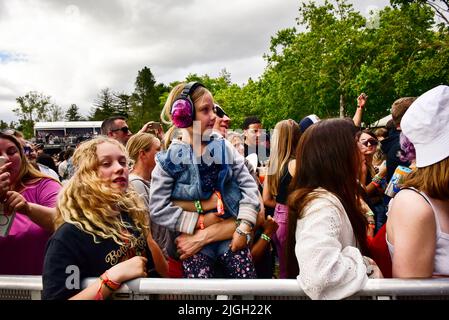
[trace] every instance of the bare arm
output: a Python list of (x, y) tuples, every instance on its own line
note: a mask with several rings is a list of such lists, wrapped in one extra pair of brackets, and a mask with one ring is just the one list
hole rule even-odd
[(276, 201), (275, 199), (269, 190), (268, 183), (268, 179), (266, 179), (264, 180), (263, 193), (263, 204), (268, 207), (274, 208), (276, 205)]
[[(263, 254), (269, 245), (269, 241), (266, 240), (261, 237), (258, 240), (252, 247), (251, 249), (251, 253), (254, 262), (258, 262), (263, 256)], [(270, 216), (268, 216), (263, 225), (263, 234), (264, 234), (270, 238), (271, 238), (278, 228), (278, 225), (274, 219)]]
[(356, 110), (356, 112), (353, 118), (353, 119), (355, 126), (360, 127), (361, 127), (363, 112), (364, 107), (366, 103), (367, 97), (366, 95), (362, 93), (357, 99), (357, 102), (358, 106)]
[[(366, 186), (366, 191), (368, 195), (371, 195), (377, 193), (375, 192), (379, 192), (379, 188), (372, 182), (367, 185)], [(386, 166), (382, 166), (380, 169), (379, 174), (378, 172), (374, 178), (373, 176), (373, 179), (377, 177), (378, 178), (382, 179), (386, 176), (387, 172), (387, 170)], [(381, 194), (383, 191), (382, 189)]]
[(52, 208), (29, 202), (19, 193), (14, 191), (9, 191), (6, 193), (5, 212), (11, 213), (17, 211), (22, 213), (26, 215), (35, 223), (40, 226), (44, 229), (50, 232), (54, 232), (54, 218), (56, 214), (56, 208)]
[(430, 278), (433, 272), (434, 266), (436, 234), (436, 227), (434, 214), (430, 205), (425, 201), (423, 197), (411, 190), (403, 190), (398, 193), (394, 199), (387, 222), (387, 235), (388, 241), (394, 245), (394, 252), (392, 257), (393, 269), (393, 277), (404, 278)]
[(150, 232), (147, 237), (147, 243), (151, 253), (155, 267), (155, 268), (159, 275), (163, 277), (168, 277), (168, 263), (161, 249), (154, 239), (153, 240), (152, 236)]
[[(217, 197), (215, 193), (213, 193), (209, 199), (200, 201), (202, 209), (205, 211), (208, 211), (216, 209), (217, 205)], [(187, 211), (193, 212), (197, 210), (193, 201), (173, 200), (172, 201), (174, 205), (182, 208)]]
[[(118, 264), (106, 271), (108, 273), (109, 279), (119, 283), (122, 283), (133, 279), (147, 276), (146, 267), (147, 259), (141, 256), (136, 256)], [(99, 290), (100, 283), (101, 279), (99, 279), (74, 296), (69, 299), (71, 300), (94, 300)], [(104, 285), (100, 288), (103, 298), (109, 297), (113, 292)]]
[(190, 235), (185, 233), (182, 234), (176, 238), (176, 244), (180, 255), (180, 259), (183, 260), (197, 253), (206, 245), (213, 242), (231, 239), (233, 235), (236, 228), (235, 220), (231, 218), (222, 221), (222, 222), (214, 224), (202, 230), (201, 229), (197, 229), (194, 234)]

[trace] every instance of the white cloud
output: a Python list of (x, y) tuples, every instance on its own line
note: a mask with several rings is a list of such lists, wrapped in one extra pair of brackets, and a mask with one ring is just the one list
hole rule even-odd
[[(8, 122), (15, 119), (12, 109), (16, 106), (15, 98), (33, 90), (51, 96), (54, 102), (65, 108), (75, 102), (83, 113), (87, 115), (97, 94), (105, 87), (130, 93), (133, 89), (136, 73), (146, 65), (151, 69), (157, 82), (167, 83), (183, 79), (190, 73), (217, 75), (224, 67), (230, 72), (233, 82), (240, 84), (246, 83), (249, 77), (256, 79), (262, 74), (265, 64), (262, 55), (268, 52), (270, 38), (280, 29), (295, 26), (295, 19), (298, 15), (299, 0), (183, 0), (110, 0), (83, 1), (49, 0), (0, 0), (0, 119)], [(365, 8), (369, 4), (383, 7), (388, 0), (366, 2)], [(364, 14), (359, 4), (355, 6)]]

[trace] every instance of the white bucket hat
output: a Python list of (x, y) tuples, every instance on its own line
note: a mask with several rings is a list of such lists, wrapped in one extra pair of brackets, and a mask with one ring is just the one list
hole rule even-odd
[(404, 134), (414, 145), (416, 152), (416, 163), (417, 167), (425, 167), (436, 163), (448, 157), (449, 157), (449, 86), (444, 85), (440, 85), (424, 93), (413, 102), (406, 112), (401, 121), (401, 128)]

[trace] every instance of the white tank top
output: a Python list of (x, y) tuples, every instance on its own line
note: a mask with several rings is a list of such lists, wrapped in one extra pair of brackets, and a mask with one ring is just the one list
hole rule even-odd
[[(431, 206), (434, 213), (436, 224), (436, 246), (434, 264), (434, 268), (433, 275), (444, 275), (449, 276), (449, 234), (442, 232), (440, 226), (439, 218), (440, 213), (436, 209), (431, 200), (426, 194), (417, 190), (413, 188), (408, 188), (415, 191), (423, 196)], [(390, 254), (392, 257), (394, 252), (394, 247), (388, 240), (386, 235), (386, 240)]]

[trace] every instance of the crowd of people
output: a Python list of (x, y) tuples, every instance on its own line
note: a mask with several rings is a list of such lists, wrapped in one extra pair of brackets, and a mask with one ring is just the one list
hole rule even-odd
[[(44, 154), (38, 145), (31, 145), (18, 131), (8, 130), (0, 134), (0, 155), (4, 160), (0, 168), (0, 213), (11, 218), (11, 225), (0, 238), (0, 275), (43, 275), (44, 299), (106, 299), (127, 280), (143, 277), (194, 278), (294, 278), (311, 299), (343, 299), (362, 289), (370, 277), (425, 278), (449, 276), (449, 86), (440, 85), (417, 97), (401, 97), (391, 105), (392, 121), (385, 127), (373, 131), (361, 127), (364, 109), (369, 99), (363, 93), (358, 98), (354, 118), (319, 119), (315, 114), (299, 119), (286, 119), (278, 122), (270, 134), (265, 131), (259, 118), (251, 115), (244, 120), (243, 133), (229, 130), (231, 118), (202, 83), (179, 83), (171, 90), (161, 114), (161, 121), (170, 128), (165, 132), (151, 121), (133, 135), (124, 117), (112, 117), (102, 121), (101, 134), (64, 151), (55, 158)], [(78, 285), (68, 285), (69, 270), (75, 270)], [(83, 289), (78, 284), (89, 276), (98, 280)]]

